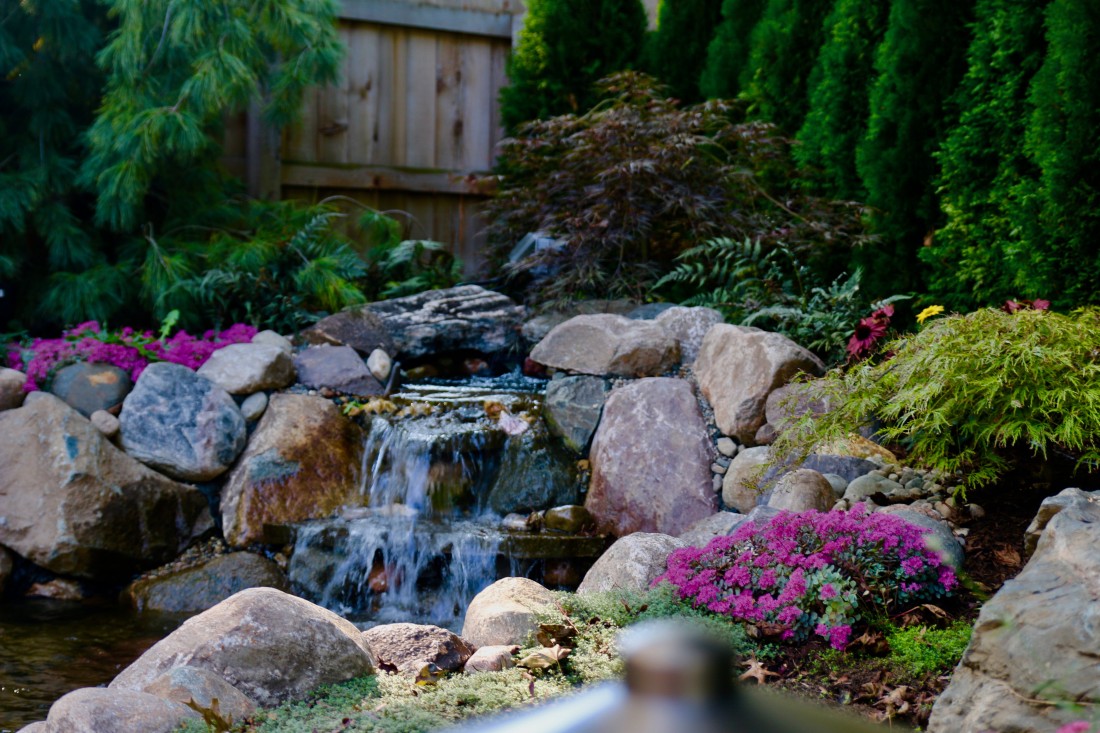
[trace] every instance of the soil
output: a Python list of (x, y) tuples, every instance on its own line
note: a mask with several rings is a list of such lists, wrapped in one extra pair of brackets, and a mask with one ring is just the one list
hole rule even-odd
[[(763, 673), (757, 668), (757, 677), (765, 677), (767, 683), (799, 696), (846, 709), (876, 721), (888, 721), (905, 726), (925, 727), (933, 704), (951, 679), (949, 674), (916, 677), (886, 664), (887, 644), (881, 634), (869, 633), (849, 646), (849, 656), (842, 666), (823, 664), (819, 660), (828, 647), (823, 640), (779, 649), (777, 657), (763, 661)], [(986, 510), (984, 516), (970, 521), (967, 526), (964, 590), (947, 604), (918, 607), (896, 619), (902, 626), (915, 624), (943, 627), (958, 619), (974, 621), (983, 602), (1024, 567), (1024, 532), (1047, 493), (1014, 486), (1002, 486), (971, 495), (970, 499)]]

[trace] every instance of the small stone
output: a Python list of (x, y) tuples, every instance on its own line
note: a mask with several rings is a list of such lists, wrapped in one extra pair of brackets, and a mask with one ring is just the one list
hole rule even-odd
[(576, 534), (588, 527), (594, 526), (595, 520), (589, 511), (583, 505), (565, 505), (546, 510), (543, 514), (543, 525), (545, 530), (570, 534)]
[(822, 474), (810, 469), (797, 469), (780, 478), (768, 502), (769, 507), (787, 511), (802, 511), (811, 510), (828, 511), (835, 502), (835, 495), (832, 487)]
[(904, 488), (911, 490), (919, 490), (923, 489), (923, 479), (916, 477), (904, 483)]
[(969, 514), (972, 519), (979, 519), (983, 518), (986, 514), (985, 510), (982, 506), (975, 504), (970, 504), (968, 508)]
[(495, 645), (480, 647), (467, 661), (463, 671), (468, 674), (499, 671), (515, 667), (513, 656), (519, 651), (520, 647), (515, 645)]
[(57, 578), (48, 582), (33, 584), (25, 595), (29, 597), (36, 597), (70, 601), (83, 599), (85, 595), (79, 584), (74, 581)]
[(376, 379), (381, 383), (385, 384), (389, 378), (392, 368), (392, 359), (383, 349), (375, 349), (370, 354), (367, 360), (367, 368)]
[(731, 457), (731, 458), (737, 454), (738, 445), (730, 437), (723, 437), (718, 439), (716, 445), (718, 452), (724, 456)]
[(712, 486), (715, 493), (722, 492), (724, 476), (716, 474), (712, 480)]
[(946, 519), (952, 516), (952, 511), (951, 507), (944, 502), (936, 502), (933, 506), (934, 510), (944, 518)]
[(268, 398), (266, 393), (262, 392), (258, 392), (251, 395), (244, 400), (240, 406), (242, 415), (247, 422), (253, 422), (257, 420), (262, 416), (268, 405)]
[(839, 498), (843, 497), (850, 483), (843, 477), (834, 473), (824, 473), (822, 474), (832, 487), (837, 497)]
[(112, 440), (120, 433), (120, 422), (117, 417), (104, 410), (98, 410), (91, 414), (90, 420), (94, 427), (102, 433), (108, 440)]
[(16, 370), (0, 367), (0, 411), (18, 408), (22, 405), (27, 393), (23, 389), (26, 379), (26, 375)]
[(957, 500), (953, 497), (948, 497), (944, 503), (949, 507), (954, 508), (957, 506)]
[(711, 464), (711, 469), (714, 474), (723, 475), (726, 473), (728, 467), (715, 462)]
[(892, 472), (886, 477), (889, 479), (896, 482), (899, 478), (899, 474)]

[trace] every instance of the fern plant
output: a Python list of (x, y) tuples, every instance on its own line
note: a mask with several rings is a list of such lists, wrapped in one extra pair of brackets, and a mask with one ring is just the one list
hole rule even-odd
[(930, 322), (919, 332), (889, 342), (882, 351), (893, 356), (878, 363), (858, 365), (846, 372), (837, 370), (814, 382), (814, 394), (831, 406), (824, 415), (808, 415), (786, 426), (774, 446), (775, 454), (798, 461), (823, 442), (842, 437), (877, 418), (882, 426), (877, 433), (885, 442), (902, 444), (908, 451), (908, 461), (960, 478), (960, 492), (991, 484), (1017, 466), (1054, 457), (1073, 459), (1075, 470), (1095, 468), (1100, 460), (1100, 310), (1084, 309), (1069, 315), (1025, 309), (1012, 314), (985, 308), (964, 316), (956, 315)]
[(393, 245), (376, 248), (371, 253), (371, 258), (379, 269), (385, 283), (378, 293), (383, 298), (393, 298), (407, 296), (427, 290), (452, 287), (461, 281), (463, 273), (463, 261), (447, 251), (443, 243), (427, 240), (404, 240)]

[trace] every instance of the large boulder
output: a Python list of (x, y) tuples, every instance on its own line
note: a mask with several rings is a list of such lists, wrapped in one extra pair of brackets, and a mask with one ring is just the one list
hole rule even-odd
[(264, 390), (281, 389), (295, 383), (296, 371), (290, 355), (278, 345), (258, 343), (229, 344), (213, 352), (208, 360), (196, 372), (218, 385), (231, 394), (248, 395)]
[(663, 534), (638, 532), (619, 539), (595, 562), (582, 581), (577, 590), (578, 595), (613, 590), (646, 591), (655, 579), (667, 570), (667, 559), (674, 550), (688, 546), (685, 541)]
[(393, 353), (394, 345), (387, 328), (381, 317), (361, 307), (356, 307), (324, 318), (300, 333), (298, 337), (299, 342), (314, 345), (348, 346), (363, 356), (367, 356), (375, 350), (380, 349), (388, 353)]
[(496, 514), (524, 513), (577, 502), (581, 498), (574, 458), (565, 449), (549, 438), (544, 428), (538, 426), (517, 436), (509, 437), (503, 449), (499, 468), (487, 495), (486, 503)]
[(609, 388), (607, 382), (603, 378), (591, 376), (571, 376), (552, 379), (546, 386), (543, 413), (549, 430), (561, 439), (567, 447), (579, 454), (587, 453), (591, 438), (598, 425)]
[[(1047, 733), (1066, 723), (1088, 717), (1073, 709), (1077, 704), (1090, 708), (1100, 703), (1095, 662), (1100, 656), (1100, 563), (1100, 492), (1091, 492), (1066, 506), (1049, 520), (1031, 559), (1017, 577), (1010, 580), (982, 607), (968, 647), (949, 684), (933, 708), (928, 728), (931, 733), (977, 733), (989, 730), (1014, 733)], [(1051, 704), (1066, 700), (1067, 705)]]
[(121, 404), (133, 387), (133, 383), (128, 373), (120, 368), (111, 364), (81, 362), (65, 366), (58, 370), (50, 385), (50, 391), (83, 415), (89, 417), (98, 410), (108, 410)]
[[(164, 699), (184, 704), (202, 714), (204, 718), (217, 720), (226, 728), (242, 721), (256, 712), (257, 705), (245, 695), (212, 671), (193, 667), (176, 667), (163, 674), (148, 685), (143, 691)], [(118, 690), (115, 694), (123, 694), (127, 691)]]
[(591, 454), (592, 478), (585, 505), (594, 516), (601, 530), (622, 536), (638, 531), (678, 535), (700, 519), (717, 511), (717, 500), (713, 488), (710, 466), (714, 459), (713, 446), (695, 396), (687, 381), (668, 378), (649, 378), (630, 383), (612, 392), (605, 405), (603, 417), (594, 437)]
[(381, 395), (384, 391), (384, 387), (370, 372), (362, 358), (351, 347), (322, 345), (305, 349), (295, 355), (293, 362), (296, 369), (298, 382), (305, 386), (321, 389), (328, 388), (339, 392), (363, 396)]
[(166, 479), (117, 449), (85, 418), (53, 395), (35, 392), (20, 409), (0, 412), (0, 528), (0, 543), (52, 572), (88, 579), (113, 581), (127, 578), (139, 571), (168, 561), (213, 526), (205, 497), (195, 488)]
[(916, 510), (904, 504), (900, 504), (882, 508), (876, 511), (895, 515), (903, 519), (910, 524), (919, 528), (924, 532), (925, 545), (931, 550), (939, 554), (942, 561), (960, 572), (963, 568), (965, 553), (947, 522), (942, 519), (938, 519)]
[(674, 336), (661, 326), (651, 321), (638, 321), (611, 314), (577, 316), (555, 327), (531, 352), (531, 358), (538, 363), (561, 370), (598, 376), (649, 377), (669, 372), (678, 362), (680, 357), (679, 344)]
[(467, 608), (461, 635), (466, 641), (476, 647), (496, 645), (526, 645), (538, 629), (537, 614), (552, 606), (557, 600), (552, 592), (534, 581), (520, 577), (509, 577), (497, 581), (476, 595)]
[(619, 300), (585, 300), (568, 302), (558, 309), (546, 311), (533, 316), (523, 323), (521, 332), (524, 341), (530, 348), (541, 341), (553, 328), (578, 315), (609, 314), (628, 316), (638, 306), (633, 301), (621, 299)]
[(747, 327), (719, 324), (708, 330), (695, 363), (695, 373), (702, 391), (713, 407), (717, 426), (725, 434), (736, 438), (743, 444), (753, 446), (757, 432), (766, 422), (765, 408), (767, 398), (772, 391), (786, 384), (798, 373), (807, 373), (819, 376), (825, 372), (824, 364), (813, 354), (782, 335)]
[(156, 644), (118, 675), (109, 685), (110, 690), (143, 690), (163, 674), (175, 668), (192, 667), (214, 672), (263, 707), (300, 699), (320, 685), (336, 683), (373, 673), (376, 665), (370, 649), (358, 628), (334, 613), (302, 599), (271, 588), (254, 588), (240, 592), (207, 611), (188, 620), (177, 630)]
[(1055, 495), (1044, 499), (1032, 521), (1026, 529), (1024, 538), (1025, 554), (1030, 557), (1034, 553), (1042, 534), (1050, 520), (1064, 509), (1078, 504), (1083, 501), (1089, 502), (1094, 493), (1086, 492), (1078, 488), (1068, 488)]
[(375, 656), (378, 665), (384, 669), (388, 667), (400, 673), (416, 675), (425, 665), (432, 664), (440, 670), (451, 672), (461, 670), (474, 651), (464, 640), (452, 632), (437, 626), (408, 623), (394, 623), (376, 626), (364, 632), (364, 638)]
[(750, 519), (747, 515), (730, 511), (722, 511), (700, 520), (694, 524), (686, 531), (680, 534), (678, 538), (689, 546), (703, 547), (716, 537), (730, 535), (742, 524)]
[(25, 374), (16, 370), (0, 367), (0, 411), (15, 409), (22, 405), (26, 395), (24, 388), (27, 379)]
[(178, 569), (169, 566), (157, 572), (137, 580), (125, 589), (122, 599), (138, 610), (194, 614), (209, 609), (241, 590), (254, 587), (270, 587), (285, 591), (291, 590), (286, 576), (275, 562), (263, 556), (247, 552), (237, 552), (222, 555)]
[(242, 457), (227, 479), (221, 495), (224, 535), (230, 546), (243, 547), (262, 540), (264, 523), (280, 524), (330, 516), (338, 509), (358, 497), (363, 440), (362, 431), (330, 401), (320, 397), (294, 394), (274, 394)]
[(161, 362), (149, 365), (143, 372), (132, 392), (125, 399), (120, 417), (122, 447), (131, 456), (162, 473), (178, 480), (199, 482), (208, 481), (224, 473), (233, 463), (244, 447), (246, 439), (246, 425), (240, 410), (225, 390), (186, 367), (174, 363)]
[(173, 733), (186, 721), (202, 722), (202, 717), (198, 712), (184, 704), (137, 690), (115, 690), (100, 688), (81, 688), (65, 695), (51, 706), (44, 729), (48, 733), (132, 733), (137, 730), (146, 733)]
[(407, 360), (445, 352), (470, 351), (492, 354), (508, 351), (517, 343), (524, 309), (506, 296), (475, 285), (466, 285), (447, 289), (427, 291), (411, 296), (376, 302), (363, 306), (363, 310), (378, 317), (394, 342), (394, 350), (379, 346), (398, 359)]
[(682, 361), (686, 364), (693, 364), (698, 355), (704, 338), (712, 326), (722, 323), (724, 319), (721, 313), (713, 309), (704, 307), (694, 307), (674, 306), (664, 310), (655, 317), (654, 321), (666, 329), (679, 341)]

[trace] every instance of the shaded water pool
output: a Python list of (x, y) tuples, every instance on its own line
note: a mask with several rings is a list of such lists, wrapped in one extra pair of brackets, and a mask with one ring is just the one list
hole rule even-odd
[(145, 614), (141, 616), (111, 604), (94, 605), (43, 599), (6, 599), (0, 602), (0, 733), (11, 733), (32, 722), (44, 719), (52, 703), (67, 692), (82, 687), (104, 685), (147, 649), (177, 627), (186, 617)]

